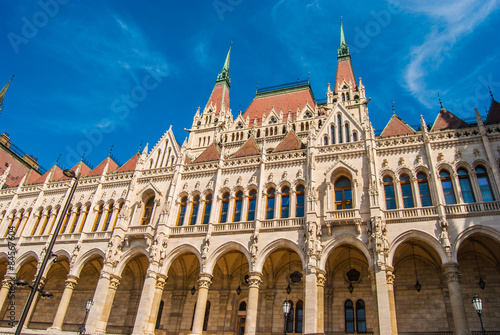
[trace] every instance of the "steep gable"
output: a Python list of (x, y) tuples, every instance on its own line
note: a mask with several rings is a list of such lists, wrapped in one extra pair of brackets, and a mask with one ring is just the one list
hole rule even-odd
[(119, 167), (117, 163), (113, 161), (110, 157), (109, 157), (104, 160), (94, 169), (87, 175), (90, 176), (96, 176), (104, 174), (104, 170), (109, 160), (108, 170), (107, 168), (107, 173), (110, 173), (114, 171)]
[(489, 110), (487, 116), (485, 123), (487, 124), (491, 124), (500, 123), (500, 103), (493, 99)]
[(294, 131), (290, 131), (278, 145), (273, 151), (273, 153), (288, 151), (303, 149), (305, 148), (305, 146), (297, 136)]
[(466, 122), (454, 115), (454, 114), (443, 108), (442, 107), (430, 131), (435, 131), (451, 129), (457, 129), (469, 126)]
[(384, 129), (381, 134), (380, 137), (398, 136), (403, 135), (415, 134), (415, 130), (412, 128), (400, 118), (395, 114), (393, 114), (393, 115)]
[(123, 172), (134, 171), (136, 167), (140, 154), (138, 153), (137, 153), (129, 159), (126, 163), (117, 170), (117, 172)]
[(237, 158), (253, 156), (260, 155), (261, 153), (253, 137), (250, 137), (245, 143), (236, 153), (231, 156), (231, 158)]
[(214, 141), (209, 147), (203, 151), (193, 163), (200, 163), (212, 161), (218, 161), (220, 158), (219, 148)]

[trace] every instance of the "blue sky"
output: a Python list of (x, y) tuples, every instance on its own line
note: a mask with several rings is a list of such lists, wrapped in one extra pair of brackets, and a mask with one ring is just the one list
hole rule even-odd
[(483, 115), (490, 104), (489, 85), (496, 99), (500, 99), (500, 15), (500, 0), (378, 1), (282, 0), (278, 1), (246, 0), (173, 1), (136, 1), (21, 0), (2, 3), (0, 30), (1, 51), (0, 86), (4, 85), (12, 74), (16, 75), (9, 89), (0, 118), (0, 132), (8, 132), (14, 144), (36, 157), (43, 167), (50, 168), (61, 154), (60, 165), (71, 167), (87, 149), (86, 160), (95, 166), (106, 158), (113, 144), (113, 154), (122, 165), (138, 150), (141, 143), (154, 145), (171, 124), (181, 145), (198, 106), (204, 107), (223, 64), (229, 45), (233, 41), (231, 60), (231, 106), (234, 116), (247, 108), (254, 96), (256, 86), (265, 87), (309, 77), (316, 99), (324, 99), (328, 82), (334, 82), (339, 41), (339, 20), (343, 16), (346, 39), (351, 49), (355, 75), (363, 78), (367, 96), (373, 98), (369, 105), (371, 119), (375, 129), (382, 129), (392, 114), (392, 100), (398, 115), (411, 125), (419, 124), (419, 115), (423, 114), (428, 124), (432, 124), (439, 110), (438, 92), (446, 109), (464, 118), (473, 116), (473, 107), (477, 107)]

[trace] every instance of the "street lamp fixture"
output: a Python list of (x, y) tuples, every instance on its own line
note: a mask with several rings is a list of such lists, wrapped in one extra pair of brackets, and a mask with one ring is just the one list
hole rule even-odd
[[(15, 333), (16, 335), (20, 335), (32, 304), (36, 293), (40, 291), (40, 296), (48, 298), (53, 297), (53, 294), (39, 290), (40, 283), (45, 269), (48, 262), (54, 255), (52, 251), (60, 230), (63, 224), (64, 219), (69, 207), (72, 198), (73, 198), (80, 176), (80, 174), (76, 175), (75, 171), (69, 170), (64, 170), (63, 173), (68, 178), (74, 179), (73, 185), (71, 187), (70, 192), (60, 216), (58, 222), (52, 235), (44, 257), (36, 276), (33, 286), (29, 286), (31, 290), (20, 318)], [(22, 281), (20, 285), (26, 286), (27, 282)]]
[(86, 312), (85, 316), (84, 321), (80, 326), (77, 333), (81, 335), (86, 333), (86, 329), (85, 326), (88, 316), (88, 314), (93, 304), (93, 299), (91, 298), (90, 297), (86, 303)]
[[(34, 287), (32, 286), (26, 281), (19, 279), (15, 279), (14, 281), (14, 285), (20, 287), (28, 287), (32, 289), (33, 291)], [(37, 290), (42, 298), (53, 298), (54, 296), (52, 293), (42, 290), (39, 289)]]
[(191, 289), (191, 293), (193, 296), (196, 292), (196, 289), (194, 285), (193, 286)]
[(481, 326), (482, 332), (483, 335), (486, 335), (482, 319), (482, 302), (478, 295), (474, 295), (474, 296), (472, 299), (472, 303), (479, 317)]
[(285, 300), (282, 305), (284, 314), (284, 330), (283, 335), (287, 335), (286, 331), (287, 321), (288, 314), (290, 313), (291, 305), (290, 301), (289, 300)]

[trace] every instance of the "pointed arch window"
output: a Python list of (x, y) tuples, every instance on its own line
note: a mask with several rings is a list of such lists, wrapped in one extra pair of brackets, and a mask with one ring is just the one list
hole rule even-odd
[(494, 198), (489, 180), (487, 172), (483, 167), (479, 166), (475, 169), (476, 175), (477, 173), (477, 178), (481, 192), (482, 197), (484, 202), (494, 201)]
[(354, 309), (353, 302), (349, 299), (345, 301), (344, 305), (345, 325), (345, 332), (348, 333), (354, 333), (355, 331), (355, 324)]
[(223, 194), (221, 208), (220, 219), (220, 223), (224, 223), (227, 222), (228, 213), (229, 205), (229, 193), (227, 192)]
[(289, 217), (290, 207), (290, 189), (289, 187), (285, 187), (282, 189), (281, 196), (281, 218), (287, 218)]
[(390, 176), (386, 176), (383, 181), (384, 183), (384, 190), (386, 205), (386, 209), (389, 210), (396, 209), (396, 205), (394, 187), (393, 180)]
[(60, 230), (60, 234), (62, 234), (64, 233), (66, 228), (71, 215), (72, 207), (70, 204), (66, 213), (63, 224)]
[(69, 233), (74, 233), (75, 229), (79, 219), (81, 212), (81, 206), (82, 205), (78, 206), (77, 205), (75, 215), (71, 226), (70, 229)]
[(460, 187), (464, 201), (464, 203), (474, 203), (475, 201), (474, 195), (472, 189), (468, 172), (464, 169), (462, 168), (457, 171)]
[(353, 138), (353, 142), (359, 141), (358, 140), (358, 135), (356, 131), (354, 131), (352, 136)]
[(153, 195), (146, 203), (143, 216), (141, 221), (141, 225), (147, 225), (150, 223), (152, 212), (153, 212), (154, 204), (155, 197)]
[(404, 208), (413, 208), (414, 206), (413, 196), (412, 191), (411, 181), (409, 176), (405, 174), (402, 174), (400, 178), (400, 184), (402, 195)]
[(417, 176), (417, 180), (420, 196), (421, 204), (423, 207), (432, 206), (432, 201), (428, 182), (427, 177), (425, 173), (418, 173)]
[(326, 134), (324, 137), (324, 145), (328, 145), (328, 141), (329, 143), (328, 138), (328, 137)]
[(298, 185), (296, 189), (296, 217), (304, 217), (305, 207), (304, 208), (305, 200), (305, 193), (304, 191), (305, 189), (303, 185)]
[(331, 144), (335, 144), (335, 126), (333, 125), (330, 126), (331, 140)]
[(350, 128), (349, 123), (346, 123), (345, 126), (345, 135), (346, 143), (349, 142), (350, 142)]
[(296, 305), (296, 309), (295, 326), (295, 333), (302, 333), (303, 331), (303, 301), (301, 300), (299, 300)]
[(359, 333), (366, 333), (367, 329), (366, 328), (366, 321), (365, 304), (363, 300), (359, 299), (356, 303), (356, 331)]
[(352, 207), (352, 194), (351, 181), (346, 177), (341, 177), (336, 180), (334, 187), (336, 210), (351, 209)]
[(447, 171), (443, 170), (440, 173), (440, 178), (445, 199), (446, 204), (448, 205), (452, 204), (456, 204), (456, 200), (450, 174)]
[(270, 188), (267, 193), (266, 215), (266, 219), (272, 219), (274, 218), (275, 198), (275, 190), (274, 188)]
[(103, 231), (107, 231), (109, 227), (112, 218), (114, 202), (111, 202), (108, 206), (106, 212), (105, 222), (103, 227), (102, 230)]
[(201, 196), (197, 195), (193, 198), (191, 216), (189, 225), (195, 225), (197, 220), (198, 213), (200, 201), (200, 197)]
[(342, 122), (342, 118), (341, 114), (338, 114), (337, 118), (338, 132), (338, 142), (339, 144), (343, 143), (343, 135)]
[(207, 224), (209, 223), (212, 205), (212, 198), (213, 198), (212, 194), (208, 194), (205, 199), (204, 209), (203, 220), (203, 224)]
[(233, 218), (233, 222), (240, 222), (241, 220), (242, 207), (243, 199), (243, 193), (242, 191), (238, 191), (236, 194), (235, 198), (234, 211)]
[(38, 213), (38, 215), (35, 222), (33, 229), (30, 235), (33, 236), (35, 234), (39, 224), (42, 216), (43, 214), (43, 207)]
[(249, 198), (247, 218), (247, 221), (251, 221), (255, 220), (256, 202), (257, 192), (256, 190), (252, 190), (249, 194)]
[(186, 211), (187, 203), (187, 196), (184, 196), (181, 198), (179, 212), (177, 222), (177, 226), (181, 226), (184, 224), (184, 220)]
[(97, 211), (96, 217), (94, 223), (94, 224), (91, 231), (93, 232), (97, 231), (97, 229), (99, 225), (100, 221), (102, 217), (103, 211), (103, 204), (99, 204)]

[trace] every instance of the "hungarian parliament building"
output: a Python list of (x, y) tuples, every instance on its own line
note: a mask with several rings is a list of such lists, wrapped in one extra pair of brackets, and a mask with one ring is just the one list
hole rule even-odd
[[(336, 76), (326, 88), (326, 99), (316, 99), (308, 80), (259, 89), (247, 110), (233, 116), (230, 107), (230, 49), (205, 107), (196, 110), (187, 140), (181, 146), (170, 127), (154, 146), (147, 146), (120, 167), (110, 155), (92, 170), (83, 160), (71, 169), (79, 178), (68, 178), (57, 164), (45, 172), (32, 168), (18, 178), (9, 178), (15, 169), (2, 166), (0, 181), (0, 332), (13, 333), (31, 290), (13, 284), (21, 282), (32, 285), (41, 274), (40, 291), (36, 293), (24, 325), (29, 333), (74, 333), (84, 325), (86, 334), (221, 334), (225, 335), (284, 334), (468, 334), (481, 332), (480, 318), (471, 302), (475, 294), (482, 299), (482, 321), (487, 331), (500, 331), (500, 104), (492, 98), (486, 116), (473, 109), (464, 120), (441, 106), (434, 120), (408, 120), (420, 125), (412, 127), (392, 111), (382, 132), (375, 132), (369, 119), (369, 101), (362, 79), (355, 77), (350, 53), (341, 27)], [(2, 153), (13, 149), (6, 133), (1, 139)], [(47, 255), (53, 234), (58, 234), (52, 253)], [(40, 266), (45, 257), (51, 257), (46, 267)], [(284, 314), (284, 301), (290, 310)]]

